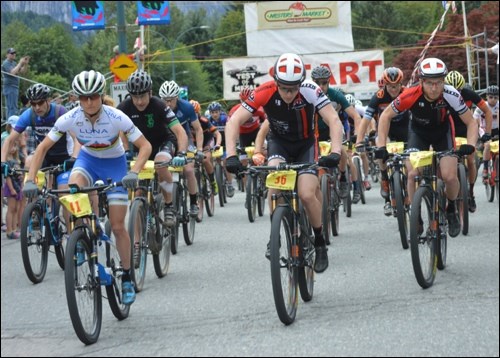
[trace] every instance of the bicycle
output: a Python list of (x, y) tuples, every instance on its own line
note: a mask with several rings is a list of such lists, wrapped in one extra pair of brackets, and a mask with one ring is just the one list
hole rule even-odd
[[(265, 181), (267, 174), (266, 170), (258, 173), (249, 170), (245, 172), (245, 176), (247, 173), (246, 186), (246, 191), (245, 206), (247, 210), (248, 218), (251, 223), (255, 221), (257, 214), (261, 217), (264, 215), (265, 209), (265, 201), (267, 197), (268, 191), (265, 185)], [(254, 147), (246, 147), (245, 150), (248, 154), (248, 157), (252, 158)]]
[[(322, 218), (323, 234), (327, 245), (330, 245), (330, 230), (333, 237), (334, 236), (338, 236), (339, 232), (339, 209), (342, 200), (339, 193), (339, 185), (338, 181), (339, 173), (338, 166), (332, 169), (326, 168), (320, 178), (320, 186), (323, 198), (322, 209)], [(324, 141), (319, 142), (321, 156), (325, 156), (329, 155), (331, 146), (330, 142)]]
[(405, 142), (389, 142), (386, 147), (389, 154), (387, 165), (387, 169), (389, 180), (389, 196), (393, 212), (393, 214), (397, 219), (400, 238), (403, 249), (408, 249), (410, 218), (410, 207), (407, 186), (407, 173), (405, 161), (409, 156), (409, 154), (404, 152)]
[[(467, 235), (469, 230), (469, 186), (467, 164), (467, 159), (460, 157), (458, 159), (457, 174), (459, 181), (459, 191), (457, 201), (459, 216), (463, 235)], [(464, 144), (467, 144), (467, 139), (462, 137), (455, 137), (456, 148)]]
[[(107, 218), (109, 210), (106, 191), (121, 185), (121, 183), (111, 183), (105, 184), (101, 181), (92, 187), (84, 187), (80, 188), (74, 184), (70, 184), (68, 189), (53, 190), (52, 193), (69, 194), (59, 198), (60, 202), (67, 208), (71, 215), (69, 225), (72, 232), (67, 243), (65, 262), (65, 289), (69, 312), (73, 327), (78, 337), (84, 344), (89, 345), (94, 343), (98, 340), (102, 324), (102, 297), (101, 286), (105, 286), (108, 300), (113, 315), (119, 320), (127, 319), (131, 307), (122, 303), (122, 278), (123, 270), (114, 237), (111, 233), (111, 226)], [(88, 192), (97, 191), (99, 212), (97, 217), (92, 211)], [(105, 221), (105, 236), (101, 232), (101, 223)]]
[[(178, 226), (182, 224), (183, 235), (186, 245), (192, 245), (194, 241), (196, 218), (190, 215), (188, 204), (189, 198), (189, 194), (187, 184), (187, 180), (184, 175), (184, 167), (175, 167), (169, 166), (168, 169), (171, 173), (173, 178), (173, 189), (172, 196), (173, 208), (176, 219), (176, 224), (177, 228), (171, 242), (171, 253), (175, 255), (178, 250)], [(194, 160), (194, 152), (187, 152), (187, 162), (190, 162)]]
[(444, 183), (437, 177), (439, 158), (446, 155), (454, 155), (463, 156), (473, 153), (475, 147), (468, 145), (463, 145), (457, 150), (453, 149), (439, 152), (432, 151), (410, 152), (410, 159), (413, 168), (423, 168), (421, 175), (415, 177), (415, 182), (417, 187), (411, 207), (410, 220), (410, 243), (412, 262), (415, 276), (417, 281), (422, 288), (427, 288), (433, 285), (436, 273), (436, 268), (442, 270), (446, 267), (448, 225), (446, 215), (446, 209), (447, 199), (445, 194)]
[(499, 159), (498, 155), (499, 143), (498, 136), (495, 136), (490, 143), (490, 149), (491, 157), (488, 163), (488, 179), (484, 182), (486, 195), (488, 202), (493, 202), (496, 194), (497, 202), (499, 199), (499, 191), (500, 191), (498, 174), (499, 166)]
[[(60, 268), (64, 270), (65, 264), (65, 256), (66, 236), (67, 230), (62, 209), (58, 200), (58, 196), (53, 194), (47, 187), (46, 175), (52, 175), (52, 189), (57, 189), (57, 183), (56, 178), (58, 174), (63, 173), (63, 169), (62, 165), (56, 165), (43, 168), (38, 171), (35, 181), (39, 189), (39, 195), (36, 199), (29, 202), (23, 212), (21, 219), (21, 234), (20, 239), (22, 258), (25, 271), (30, 281), (35, 284), (42, 282), (46, 273), (50, 246), (54, 246), (54, 251)], [(25, 171), (27, 170), (12, 169), (15, 171)]]
[(224, 204), (227, 203), (227, 179), (225, 169), (222, 164), (222, 157), (224, 153), (222, 145), (218, 150), (214, 151), (212, 155), (215, 161), (214, 166), (214, 171), (216, 180), (218, 187), (219, 193), (218, 191), (219, 201), (220, 207), (224, 207)]
[(199, 211), (197, 219), (198, 223), (202, 222), (204, 209), (205, 208), (208, 216), (211, 217), (214, 215), (215, 205), (215, 195), (212, 188), (212, 183), (207, 172), (203, 162), (195, 161), (195, 176), (197, 181), (198, 187), (198, 201)]
[(317, 163), (293, 164), (281, 163), (276, 166), (253, 166), (248, 170), (257, 172), (270, 171), (265, 183), (268, 188), (280, 189), (280, 193), (272, 195), (272, 216), (270, 242), (270, 262), (274, 301), (279, 318), (285, 325), (291, 324), (295, 319), (298, 303), (298, 292), (300, 288), (300, 295), (305, 303), (313, 298), (315, 250), (314, 245), (315, 239), (313, 231), (304, 208), (298, 197), (296, 186), (297, 182), (297, 171), (305, 169), (314, 169), (318, 167)]
[[(136, 292), (140, 292), (143, 288), (146, 274), (147, 258), (148, 250), (152, 254), (155, 273), (160, 278), (164, 277), (168, 272), (170, 260), (171, 249), (170, 247), (174, 229), (166, 226), (164, 223), (165, 214), (164, 209), (164, 198), (159, 185), (155, 167), (162, 167), (161, 162), (155, 166), (155, 161), (147, 161), (144, 168), (139, 173), (139, 185), (132, 194), (128, 224), (128, 231), (130, 236), (131, 246), (131, 278), (135, 285)], [(137, 249), (139, 254), (137, 258), (133, 256)], [(136, 163), (131, 162), (131, 167)]]
[(364, 185), (363, 178), (364, 178), (363, 163), (360, 155), (356, 151), (354, 147), (352, 150), (352, 160), (353, 164), (356, 169), (357, 173), (357, 184), (361, 199), (361, 204), (366, 204), (365, 191), (366, 190)]

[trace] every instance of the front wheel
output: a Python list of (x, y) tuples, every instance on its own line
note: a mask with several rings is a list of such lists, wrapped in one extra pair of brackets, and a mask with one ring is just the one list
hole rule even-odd
[(432, 228), (432, 220), (433, 216), (432, 207), (432, 194), (429, 188), (421, 187), (416, 191), (413, 199), (410, 218), (410, 243), (412, 262), (415, 276), (419, 284), (423, 289), (432, 286), (435, 276), (437, 267), (436, 248), (436, 241), (435, 232)]
[(26, 207), (23, 213), (21, 221), (21, 232), (20, 239), (22, 258), (26, 274), (30, 280), (35, 284), (42, 282), (46, 273), (48, 257), (48, 252), (49, 244), (47, 239), (51, 228), (46, 227), (42, 208), (38, 202), (31, 202)]
[(257, 212), (257, 177), (249, 175), (246, 181), (246, 197), (245, 206), (247, 209), (248, 219), (252, 224), (255, 220)]
[(329, 181), (329, 174), (326, 173), (321, 176), (320, 185), (323, 200), (322, 201), (322, 212), (321, 216), (322, 220), (323, 235), (325, 239), (327, 245), (330, 245), (330, 227), (329, 223), (330, 219), (330, 207), (331, 189)]
[(130, 236), (131, 252), (131, 271), (132, 281), (134, 281), (136, 293), (142, 291), (144, 284), (146, 273), (147, 260), (148, 240), (147, 242), (148, 232), (146, 213), (147, 209), (143, 198), (137, 197), (132, 203), (129, 216), (128, 225), (129, 225), (128, 230)]
[(292, 256), (292, 250), (297, 249), (292, 247), (291, 213), (289, 207), (280, 206), (275, 209), (272, 217), (270, 247), (270, 262), (273, 293), (276, 308), (280, 321), (286, 325), (292, 324), (295, 319), (298, 303), (298, 271)]
[[(158, 251), (153, 252), (153, 260), (155, 272), (159, 278), (164, 277), (168, 272), (170, 259), (171, 249), (171, 242), (174, 230), (174, 227), (165, 227), (164, 225), (160, 224), (158, 220), (156, 220), (156, 244), (158, 247)], [(156, 194), (156, 207), (158, 211), (158, 218), (164, 218), (164, 199), (162, 194)]]
[(178, 251), (179, 231), (179, 221), (182, 220), (182, 189), (178, 183), (174, 181), (173, 185), (172, 198), (173, 208), (175, 215), (175, 219), (174, 226), (172, 229), (171, 252), (174, 256)]
[(306, 214), (304, 207), (300, 203), (300, 219), (301, 235), (298, 242), (301, 252), (300, 254), (301, 258), (301, 262), (298, 267), (298, 283), (301, 296), (304, 302), (312, 301), (314, 288), (314, 265), (316, 256), (313, 242), (314, 238), (314, 233)]
[(392, 182), (393, 188), (396, 204), (396, 213), (400, 238), (402, 246), (404, 250), (409, 249), (408, 240), (409, 214), (408, 207), (406, 207), (404, 202), (406, 189), (405, 186), (402, 173), (397, 170), (392, 177)]
[(467, 176), (466, 172), (465, 167), (461, 162), (458, 166), (459, 192), (457, 201), (459, 216), (461, 222), (462, 232), (463, 235), (467, 235), (469, 230), (469, 207), (468, 203), (469, 193)]
[(65, 262), (65, 289), (69, 312), (73, 327), (78, 337), (84, 344), (89, 345), (95, 343), (99, 338), (102, 322), (102, 310), (101, 287), (95, 273), (97, 272), (97, 263), (95, 258), (92, 254), (93, 249), (92, 244), (87, 234), (86, 229), (79, 228), (72, 233), (67, 243)]

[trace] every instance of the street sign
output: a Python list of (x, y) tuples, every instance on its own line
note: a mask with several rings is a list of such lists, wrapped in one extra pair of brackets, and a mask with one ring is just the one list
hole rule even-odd
[(125, 54), (120, 54), (117, 58), (110, 66), (110, 70), (123, 81), (127, 80), (130, 75), (138, 68), (137, 64)]
[(117, 83), (112, 83), (110, 86), (110, 90), (111, 96), (116, 104), (117, 105), (121, 103), (128, 95), (128, 92), (126, 86), (126, 82), (121, 82)]

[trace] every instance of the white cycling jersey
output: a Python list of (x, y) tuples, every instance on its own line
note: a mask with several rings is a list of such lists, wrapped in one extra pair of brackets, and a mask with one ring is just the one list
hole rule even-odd
[(121, 111), (111, 106), (103, 105), (101, 113), (94, 125), (86, 117), (81, 107), (76, 107), (58, 118), (48, 135), (51, 140), (58, 141), (66, 132), (72, 132), (82, 146), (81, 150), (94, 157), (101, 158), (115, 158), (124, 155), (124, 151), (123, 144), (119, 136), (120, 131), (124, 132), (128, 139), (132, 142), (136, 141), (143, 133), (136, 127), (128, 116)]
[[(484, 112), (478, 107), (474, 110), (473, 116), (474, 118), (479, 121), (480, 127), (480, 135), (484, 134), (484, 131), (486, 127), (485, 116)], [(492, 129), (498, 129), (499, 122), (498, 119), (499, 102), (497, 101), (496, 105), (492, 108), (489, 103), (486, 101), (486, 103), (490, 109), (492, 113)]]

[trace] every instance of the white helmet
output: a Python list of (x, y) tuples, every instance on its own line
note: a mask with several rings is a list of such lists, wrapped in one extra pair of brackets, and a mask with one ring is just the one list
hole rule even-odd
[(346, 94), (345, 97), (349, 104), (353, 106), (355, 106), (356, 99), (355, 98), (352, 94)]
[(427, 58), (422, 61), (419, 67), (419, 78), (434, 78), (445, 77), (448, 72), (446, 65), (443, 61), (437, 58)]
[(162, 99), (167, 98), (171, 98), (176, 97), (180, 94), (180, 89), (178, 85), (177, 85), (175, 81), (165, 81), (161, 86), (159, 91), (159, 95)]
[(299, 56), (295, 54), (289, 53), (285, 53), (280, 56), (276, 62), (274, 66), (274, 79), (279, 82), (288, 85), (296, 85), (301, 83), (304, 81), (306, 73), (305, 67), (303, 62)]
[(78, 96), (82, 95), (86, 96), (96, 94), (103, 94), (106, 86), (106, 80), (104, 76), (99, 72), (93, 70), (89, 71), (84, 71), (77, 75), (74, 79), (72, 83), (72, 88), (76, 95)]

